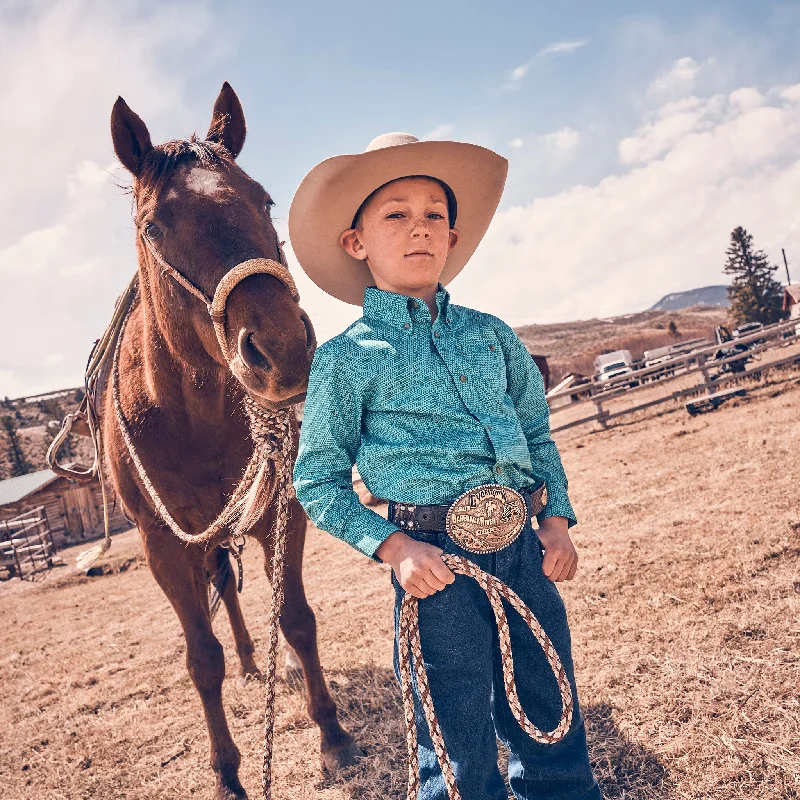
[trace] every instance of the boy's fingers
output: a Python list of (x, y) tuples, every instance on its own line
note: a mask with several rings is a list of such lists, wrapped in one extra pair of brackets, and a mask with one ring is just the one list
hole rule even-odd
[(559, 563), (559, 570), (557, 576), (553, 579), (559, 582), (566, 580), (568, 575), (571, 568), (571, 561), (568, 556), (565, 560)]
[(423, 573), (417, 577), (417, 585), (424, 584), (433, 592), (439, 591), (445, 588), (446, 583), (438, 578), (432, 571), (428, 571)]
[(552, 580), (554, 576), (555, 569), (558, 561), (557, 557), (551, 549), (551, 551), (545, 550), (545, 552), (542, 564), (542, 569), (546, 577)]
[(576, 557), (573, 562), (568, 574), (565, 580), (572, 580), (577, 572), (578, 562), (578, 558)]
[(449, 584), (453, 582), (455, 578), (454, 574), (444, 562), (438, 556), (431, 560), (431, 570), (435, 577), (445, 584)]
[(418, 599), (424, 599), (432, 593), (427, 587), (421, 587), (417, 584), (409, 581), (404, 589), (413, 596)]

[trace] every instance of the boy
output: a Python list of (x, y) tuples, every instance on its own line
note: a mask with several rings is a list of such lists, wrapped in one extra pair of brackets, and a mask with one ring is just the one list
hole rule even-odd
[[(484, 148), (457, 142), (420, 142), (408, 134), (386, 134), (374, 140), (363, 154), (336, 157), (320, 163), (303, 179), (290, 208), (289, 227), (295, 253), (307, 274), (330, 295), (363, 307), (362, 318), (318, 349), (313, 362), (294, 477), (297, 496), (314, 523), (374, 559), (391, 564), (395, 593), (395, 669), (398, 673), (397, 628), (400, 602), (406, 591), (419, 599), (419, 629), (432, 698), (463, 800), (499, 800), (508, 796), (497, 763), (496, 736), (509, 747), (509, 781), (519, 800), (594, 800), (601, 796), (589, 765), (583, 721), (577, 705), (566, 613), (554, 581), (571, 580), (578, 560), (567, 529), (576, 523), (558, 450), (551, 439), (542, 377), (519, 338), (496, 317), (451, 304), (445, 285), (463, 268), (484, 235), (499, 203), (507, 171), (507, 160)], [(571, 729), (557, 744), (543, 745), (528, 737), (511, 714), (503, 685), (496, 628), (485, 592), (470, 578), (453, 574), (441, 558), (443, 552), (465, 556), (506, 583), (533, 611), (552, 641), (568, 674), (574, 705)], [(562, 701), (544, 654), (514, 611), (509, 616), (518, 691), (523, 709), (538, 728), (548, 731), (559, 719)], [(421, 800), (446, 800), (448, 795), (419, 702), (415, 696)], [(354, 462), (371, 493), (389, 500), (389, 520), (362, 505), (352, 488), (351, 469)], [(456, 500), (468, 512), (455, 517), (481, 522), (460, 530), (447, 513)], [(486, 485), (508, 502), (486, 504)]]

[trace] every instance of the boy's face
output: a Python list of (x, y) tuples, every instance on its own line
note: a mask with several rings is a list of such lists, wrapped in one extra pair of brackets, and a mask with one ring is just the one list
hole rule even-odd
[(351, 256), (366, 261), (378, 288), (410, 296), (421, 296), (435, 289), (449, 253), (459, 239), (456, 230), (449, 227), (447, 198), (441, 185), (433, 179), (422, 177), (398, 179), (384, 186), (376, 192), (362, 210), (359, 227), (346, 230), (340, 238), (341, 245)]

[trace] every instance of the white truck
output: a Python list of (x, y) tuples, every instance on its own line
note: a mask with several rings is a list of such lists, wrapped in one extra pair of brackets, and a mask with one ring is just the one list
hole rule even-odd
[(595, 378), (599, 381), (605, 382), (617, 377), (633, 372), (633, 360), (629, 350), (619, 350), (599, 355), (595, 359)]

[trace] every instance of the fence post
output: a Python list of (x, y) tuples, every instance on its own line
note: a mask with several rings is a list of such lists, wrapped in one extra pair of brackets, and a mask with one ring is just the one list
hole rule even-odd
[(597, 420), (603, 430), (607, 429), (606, 417), (608, 412), (603, 409), (602, 405), (602, 401), (596, 397), (593, 397), (592, 400), (597, 410), (599, 416)]
[(696, 359), (699, 368), (703, 377), (707, 394), (713, 394), (715, 389), (714, 382), (710, 375), (709, 369), (706, 365), (706, 358), (705, 354), (699, 354)]

